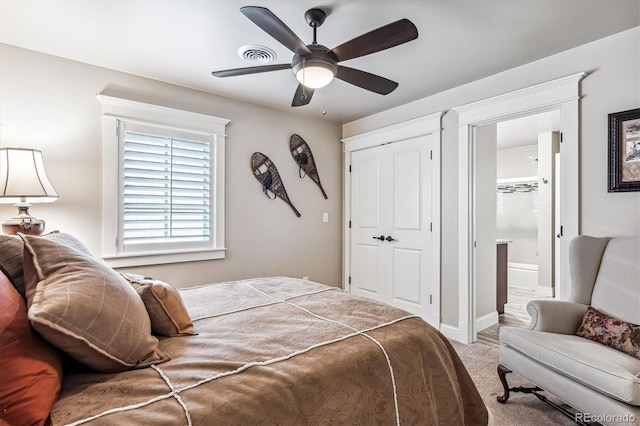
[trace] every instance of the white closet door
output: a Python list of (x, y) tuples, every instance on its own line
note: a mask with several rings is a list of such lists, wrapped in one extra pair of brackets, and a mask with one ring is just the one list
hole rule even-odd
[(388, 203), (389, 184), (387, 176), (388, 166), (383, 147), (378, 147), (354, 152), (352, 158), (352, 240), (351, 289), (353, 293), (380, 301), (387, 302), (391, 295), (388, 283), (388, 267), (380, 261), (389, 255), (385, 253), (388, 246), (383, 234), (388, 221), (388, 209), (382, 207)]
[(432, 265), (431, 246), (431, 214), (432, 191), (430, 154), (432, 138), (427, 136), (353, 152), (352, 159), (351, 217), (352, 222), (351, 267), (351, 289), (353, 293), (388, 303), (419, 315), (429, 320), (433, 291), (437, 291), (438, 283), (430, 283), (428, 269), (440, 265)]

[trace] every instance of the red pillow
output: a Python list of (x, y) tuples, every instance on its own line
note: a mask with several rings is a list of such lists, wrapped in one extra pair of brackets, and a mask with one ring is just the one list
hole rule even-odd
[(0, 369), (2, 373), (0, 379), (0, 425), (7, 423), (13, 425), (19, 424), (42, 425), (48, 422), (51, 408), (57, 399), (61, 387), (63, 362), (57, 351), (32, 330), (27, 315), (26, 303), (4, 274), (0, 271)]
[(581, 325), (575, 334), (608, 346), (625, 353), (633, 357), (640, 359), (640, 325), (626, 322), (609, 316), (601, 312), (594, 308), (589, 307), (584, 317)]

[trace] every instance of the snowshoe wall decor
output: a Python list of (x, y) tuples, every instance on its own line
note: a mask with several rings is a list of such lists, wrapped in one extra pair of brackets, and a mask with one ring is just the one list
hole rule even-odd
[(316, 166), (313, 155), (310, 148), (303, 138), (296, 134), (293, 134), (290, 139), (290, 151), (299, 168), (299, 175), (302, 179), (306, 174), (318, 185), (325, 199), (329, 199), (322, 186)]
[[(276, 167), (272, 161), (265, 155), (259, 152), (255, 152), (251, 158), (251, 166), (253, 173), (256, 178), (262, 185), (264, 193), (271, 199), (280, 198), (289, 205), (297, 216), (300, 217), (301, 215), (289, 199), (283, 183)], [(268, 194), (273, 194), (273, 197)]]

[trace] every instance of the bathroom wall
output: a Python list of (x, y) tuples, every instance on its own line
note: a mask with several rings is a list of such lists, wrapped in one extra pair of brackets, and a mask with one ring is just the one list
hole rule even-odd
[[(537, 264), (538, 236), (538, 191), (522, 192), (511, 188), (518, 182), (510, 182), (506, 189), (496, 191), (497, 204), (496, 215), (497, 238), (511, 240), (508, 250), (509, 254), (509, 262), (528, 264)], [(537, 161), (538, 153), (537, 144), (528, 145), (502, 149), (497, 150), (497, 178), (499, 183), (504, 179), (512, 180), (518, 178), (538, 176), (538, 165)]]

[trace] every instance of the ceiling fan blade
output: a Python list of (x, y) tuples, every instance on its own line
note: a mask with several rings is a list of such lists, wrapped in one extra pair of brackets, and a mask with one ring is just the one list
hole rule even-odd
[(285, 24), (275, 15), (269, 9), (255, 6), (241, 7), (240, 11), (255, 24), (297, 55), (310, 55), (311, 53), (302, 40)]
[(259, 66), (252, 67), (248, 67), (232, 69), (217, 71), (212, 72), (212, 75), (218, 77), (226, 77), (244, 75), (251, 74), (274, 71), (286, 69), (291, 69), (291, 64), (275, 64), (271, 65)]
[(299, 84), (295, 93), (292, 103), (292, 107), (295, 107), (307, 105), (310, 101), (314, 93), (314, 89), (306, 87), (301, 84)]
[(399, 45), (415, 39), (419, 36), (417, 29), (413, 23), (407, 19), (402, 19), (381, 27), (355, 38), (336, 47), (332, 51), (338, 59), (338, 62), (367, 55)]
[(398, 83), (380, 76), (356, 69), (339, 65), (337, 71), (336, 78), (370, 91), (383, 95), (387, 95), (398, 87)]

